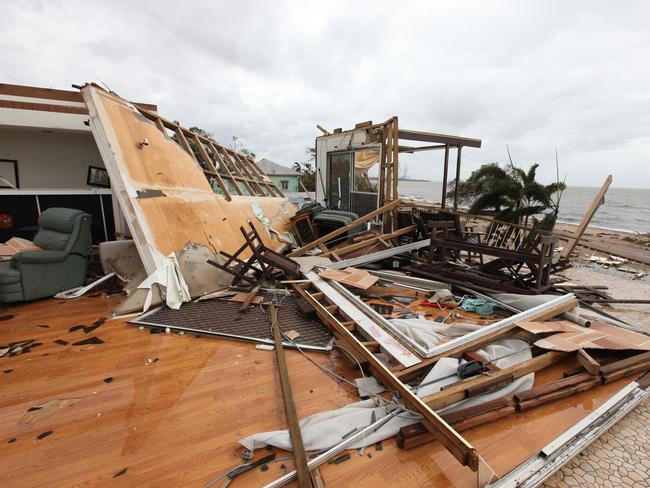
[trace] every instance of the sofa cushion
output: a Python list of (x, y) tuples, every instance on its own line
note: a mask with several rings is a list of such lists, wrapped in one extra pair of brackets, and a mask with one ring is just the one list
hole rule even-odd
[(53, 230), (41, 228), (34, 238), (33, 243), (42, 249), (47, 250), (58, 251), (65, 250), (70, 237), (70, 233), (64, 233)]
[(11, 266), (11, 261), (7, 260), (8, 261), (0, 261), (0, 285), (5, 285), (17, 283), (20, 283), (21, 277), (20, 272), (16, 269)]
[(38, 223), (41, 229), (47, 229), (59, 232), (60, 233), (70, 234), (74, 228), (75, 219), (85, 213), (84, 211), (75, 209), (52, 207), (42, 212), (38, 219)]

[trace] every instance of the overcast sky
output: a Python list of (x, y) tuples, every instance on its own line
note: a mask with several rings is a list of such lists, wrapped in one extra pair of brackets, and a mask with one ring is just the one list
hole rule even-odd
[[(254, 153), (285, 165), (306, 159), (305, 150), (320, 133), (315, 126), (351, 128), (357, 121), (381, 121), (398, 114), (400, 127), (481, 138), (484, 147), (464, 150), (463, 178), (484, 162), (507, 161), (506, 143), (520, 166), (539, 161), (542, 180), (555, 179), (554, 151), (558, 148), (561, 170), (570, 185), (596, 186), (611, 172), (617, 187), (650, 187), (650, 2), (484, 2), (281, 1), (237, 2), (105, 1), (11, 1), (3, 5), (3, 31), (0, 41), (0, 82), (63, 88), (88, 81), (102, 82), (125, 98), (158, 104), (160, 113), (187, 126), (196, 125), (214, 133), (218, 141), (229, 145), (235, 135)], [(408, 164), (410, 177), (441, 180), (442, 152), (428, 152), (399, 158)]]

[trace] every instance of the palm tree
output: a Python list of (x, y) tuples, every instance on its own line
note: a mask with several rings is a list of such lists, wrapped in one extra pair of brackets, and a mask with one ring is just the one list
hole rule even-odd
[[(478, 213), (489, 210), (495, 211), (495, 219), (513, 223), (527, 225), (531, 220), (535, 227), (553, 228), (559, 209), (559, 196), (566, 187), (564, 183), (559, 181), (546, 185), (540, 183), (535, 180), (538, 164), (533, 164), (527, 172), (511, 163), (502, 169), (496, 162), (482, 166), (471, 174), (470, 178), (459, 185), (459, 196), (466, 200), (471, 200), (470, 213)], [(538, 221), (536, 217), (545, 214), (542, 220)], [(558, 199), (552, 199), (557, 193)]]

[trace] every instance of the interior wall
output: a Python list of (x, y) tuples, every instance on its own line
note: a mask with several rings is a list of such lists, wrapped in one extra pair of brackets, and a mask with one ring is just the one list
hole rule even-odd
[(18, 169), (20, 188), (25, 189), (45, 188), (52, 189), (79, 189), (94, 188), (86, 184), (89, 166), (105, 167), (91, 132), (86, 133), (67, 131), (51, 131), (45, 132), (39, 129), (24, 129), (0, 128), (0, 159), (18, 160)]

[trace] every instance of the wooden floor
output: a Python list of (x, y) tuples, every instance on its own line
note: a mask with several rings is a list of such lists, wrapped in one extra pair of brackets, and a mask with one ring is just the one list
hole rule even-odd
[[(90, 326), (108, 313), (120, 298), (97, 296), (65, 301), (51, 299), (0, 309), (0, 347), (16, 341), (34, 339), (37, 343), (21, 355), (0, 358), (0, 487), (72, 486), (114, 486), (199, 487), (240, 463), (241, 448), (236, 441), (255, 432), (286, 428), (273, 352), (257, 351), (252, 344), (191, 335), (151, 334), (119, 320), (108, 320), (92, 331)], [(460, 465), (437, 443), (402, 452), (391, 439), (384, 441), (381, 451), (370, 446), (363, 457), (353, 451), (351, 460), (321, 468), (326, 486), (475, 486), (475, 474)], [(594, 409), (628, 381), (622, 380), (537, 410), (463, 433), (498, 474), (504, 474)], [(298, 352), (287, 351), (288, 364), (299, 417), (334, 408), (359, 400), (351, 388), (328, 377)], [(259, 486), (282, 475), (282, 464), (292, 470), (292, 460), (270, 463), (268, 471), (254, 470), (234, 479), (232, 486)], [(334, 351), (330, 356), (311, 352), (311, 357), (349, 379), (355, 376)], [(541, 382), (560, 376), (558, 368), (538, 377)], [(92, 338), (100, 339), (94, 344), (74, 344)], [(278, 458), (291, 456), (279, 451)]]

